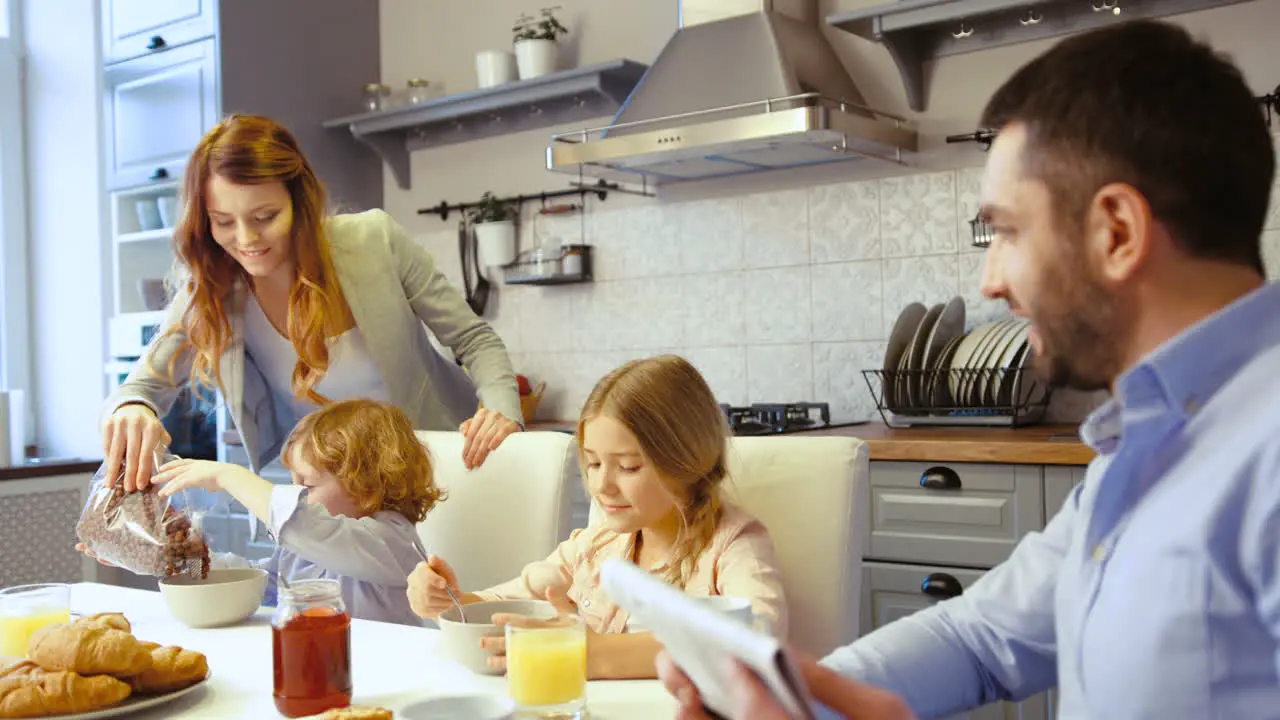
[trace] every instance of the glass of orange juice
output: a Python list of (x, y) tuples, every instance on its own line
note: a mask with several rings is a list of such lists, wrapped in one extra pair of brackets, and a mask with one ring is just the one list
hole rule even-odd
[(563, 614), (551, 619), (520, 618), (506, 625), (507, 680), (511, 698), (519, 707), (523, 717), (585, 718), (587, 674), (587, 648), (585, 624), (579, 615)]
[(70, 584), (37, 584), (0, 589), (0, 656), (25, 657), (30, 636), (37, 630), (48, 625), (68, 622), (70, 618)]

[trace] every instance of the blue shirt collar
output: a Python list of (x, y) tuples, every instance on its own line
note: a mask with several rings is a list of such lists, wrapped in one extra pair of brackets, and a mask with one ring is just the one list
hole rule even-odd
[(1119, 377), (1115, 386), (1117, 395), (1093, 412), (1081, 426), (1081, 439), (1098, 453), (1109, 453), (1114, 449), (1126, 418), (1135, 413), (1173, 413), (1181, 417), (1192, 415), (1247, 362), (1261, 352), (1280, 343), (1280, 284), (1267, 284), (1249, 293), (1168, 340)]

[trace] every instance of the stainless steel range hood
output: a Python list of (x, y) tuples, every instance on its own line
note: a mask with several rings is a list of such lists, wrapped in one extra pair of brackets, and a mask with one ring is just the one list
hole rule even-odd
[(870, 109), (820, 30), (816, 0), (680, 0), (680, 25), (609, 126), (558, 134), (547, 149), (547, 169), (629, 183), (658, 184), (862, 158), (901, 162), (904, 152), (916, 152), (917, 136), (903, 118)]

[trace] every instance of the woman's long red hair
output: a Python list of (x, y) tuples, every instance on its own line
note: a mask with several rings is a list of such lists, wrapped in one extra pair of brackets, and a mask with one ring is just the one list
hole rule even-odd
[(177, 358), (189, 347), (194, 354), (190, 380), (204, 388), (221, 387), (220, 358), (231, 342), (232, 332), (225, 307), (238, 280), (247, 286), (250, 279), (237, 262), (213, 239), (205, 196), (208, 179), (215, 175), (238, 184), (284, 183), (292, 199), (292, 258), (297, 274), (290, 293), (287, 332), (298, 358), (292, 377), (292, 392), (322, 405), (329, 401), (313, 389), (329, 367), (327, 339), (345, 330), (350, 312), (340, 289), (324, 227), (326, 201), (325, 190), (290, 132), (277, 122), (263, 116), (231, 115), (206, 134), (193, 152), (185, 171), (182, 217), (174, 233), (174, 247), (180, 269), (186, 271), (180, 282), (189, 301), (178, 326), (169, 332), (185, 332), (185, 344), (170, 362), (169, 371), (172, 380)]

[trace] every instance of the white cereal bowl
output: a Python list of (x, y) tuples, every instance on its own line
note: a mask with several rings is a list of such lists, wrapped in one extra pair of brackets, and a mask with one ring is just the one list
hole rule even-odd
[(408, 720), (455, 720), (461, 718), (472, 720), (510, 720), (514, 717), (515, 705), (509, 698), (497, 695), (475, 695), (438, 696), (415, 703), (402, 709), (397, 715)]
[(210, 570), (205, 580), (186, 577), (169, 577), (159, 580), (159, 589), (172, 615), (191, 628), (210, 628), (234, 624), (254, 614), (261, 605), (267, 581), (267, 572), (254, 568)]
[(502, 675), (502, 671), (490, 668), (487, 663), (489, 652), (480, 645), (481, 638), (492, 636), (504, 636), (504, 628), (492, 624), (491, 617), (496, 614), (505, 613), (524, 615), (542, 618), (554, 618), (557, 613), (553, 605), (544, 601), (522, 600), (490, 601), (468, 604), (463, 607), (467, 623), (460, 622), (457, 608), (452, 607), (439, 615), (436, 620), (441, 632), (440, 645), (445, 655), (477, 674)]

